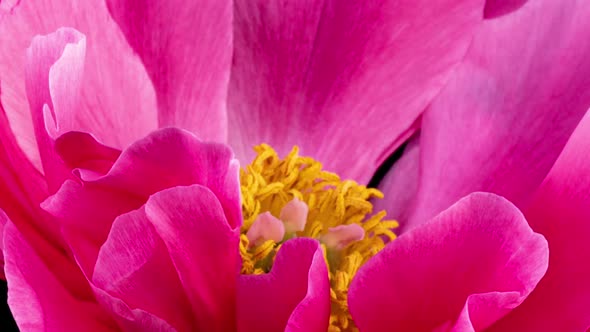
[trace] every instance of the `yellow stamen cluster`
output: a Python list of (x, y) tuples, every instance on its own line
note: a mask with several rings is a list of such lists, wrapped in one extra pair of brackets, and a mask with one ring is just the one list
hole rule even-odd
[(282, 244), (269, 240), (257, 246), (250, 245), (246, 233), (258, 215), (267, 211), (278, 218), (283, 207), (295, 197), (304, 202), (310, 207), (305, 229), (291, 236), (320, 239), (331, 228), (341, 225), (358, 224), (365, 230), (364, 238), (338, 250), (322, 245), (330, 276), (332, 310), (329, 331), (353, 331), (357, 330), (348, 310), (347, 297), (348, 288), (353, 277), (361, 266), (384, 247), (387, 241), (395, 239), (395, 234), (390, 230), (398, 226), (397, 222), (392, 220), (383, 220), (386, 212), (382, 211), (371, 216), (373, 207), (369, 199), (382, 197), (382, 193), (375, 189), (366, 187), (349, 180), (342, 181), (336, 174), (321, 170), (323, 165), (311, 158), (299, 156), (295, 146), (286, 158), (280, 159), (270, 146), (263, 144), (254, 148), (258, 155), (253, 162), (241, 171), (241, 187), (244, 221), (241, 232), (240, 250), (243, 261), (242, 274), (260, 274), (269, 272), (275, 257)]

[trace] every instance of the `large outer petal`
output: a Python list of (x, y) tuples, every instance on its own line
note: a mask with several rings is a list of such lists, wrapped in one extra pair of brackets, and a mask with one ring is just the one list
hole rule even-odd
[(19, 140), (33, 159), (35, 150), (28, 104), (25, 93), (24, 74), (25, 51), (34, 36), (48, 34), (63, 26), (72, 26), (87, 37), (86, 65), (82, 81), (80, 105), (76, 113), (71, 115), (73, 123), (78, 130), (94, 133), (101, 141), (113, 147), (122, 148), (156, 128), (156, 100), (153, 87), (141, 62), (126, 42), (123, 35), (110, 16), (104, 1), (47, 0), (38, 1), (17, 1), (12, 8), (0, 7), (0, 78), (3, 93), (0, 97)]
[(354, 278), (349, 291), (349, 306), (353, 317), (361, 331), (381, 331), (385, 330), (418, 331), (446, 330), (452, 328), (458, 331), (483, 330), (520, 304), (533, 289), (547, 269), (548, 257), (547, 241), (540, 235), (533, 232), (524, 217), (516, 207), (503, 198), (490, 193), (475, 193), (461, 200), (432, 220), (400, 236), (364, 265)]
[(330, 312), (330, 288), (327, 269), (321, 248), (316, 240), (301, 238), (287, 241), (280, 249), (270, 273), (262, 275), (240, 275), (238, 286), (238, 305), (237, 310), (238, 328), (240, 332), (271, 331), (315, 331), (319, 332), (326, 331), (328, 324)]
[(520, 208), (525, 208), (535, 190), (543, 180), (590, 103), (590, 37), (590, 1), (568, 1), (538, 0), (531, 1), (514, 13), (486, 22), (477, 34), (465, 60), (449, 83), (424, 114), (420, 145), (421, 157), (421, 179), (413, 213), (410, 219), (401, 221), (401, 227), (411, 227), (432, 217), (463, 196), (474, 191), (489, 191), (504, 196)]
[(590, 250), (588, 246), (590, 235), (590, 158), (590, 111), (579, 125), (541, 186), (526, 214), (531, 226), (546, 237), (549, 243), (550, 252), (548, 272), (531, 295), (520, 307), (498, 324), (496, 331), (586, 331), (590, 326), (590, 285), (588, 281), (590, 277)]
[(234, 56), (229, 95), (229, 140), (241, 162), (249, 162), (253, 155), (252, 146), (265, 142), (270, 144), (281, 154), (287, 154), (294, 145), (300, 145), (302, 154), (312, 156), (326, 164), (327, 168), (345, 177), (367, 182), (380, 163), (415, 130), (415, 120), (446, 81), (453, 67), (463, 56), (472, 36), (472, 32), (482, 18), (483, 1), (477, 0), (391, 0), (373, 1), (303, 0), (291, 1), (239, 0), (235, 2), (234, 33)]
[(10, 221), (4, 228), (3, 241), (6, 266), (5, 271), (8, 283), (8, 302), (17, 324), (22, 331), (53, 331), (57, 332), (73, 330), (82, 331), (116, 331), (117, 327), (107, 314), (95, 303), (82, 301), (72, 296), (64, 286), (58, 281), (16, 228)]
[(227, 134), (226, 99), (232, 53), (232, 2), (228, 0), (151, 0), (147, 1), (129, 0), (107, 0), (109, 9), (114, 18), (120, 26), (128, 41), (143, 61), (155, 87), (158, 100), (160, 127), (173, 126), (184, 128), (194, 132), (202, 139), (225, 142)]

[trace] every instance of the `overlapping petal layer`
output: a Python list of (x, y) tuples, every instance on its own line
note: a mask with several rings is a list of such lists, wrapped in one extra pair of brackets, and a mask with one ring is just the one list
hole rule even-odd
[(454, 66), (461, 60), (472, 37), (472, 33), (481, 21), (485, 1), (475, 0), (447, 1), (411, 0), (348, 2), (328, 0), (320, 1), (311, 0), (276, 2), (240, 0), (235, 2), (234, 25), (234, 56), (229, 94), (229, 141), (241, 161), (250, 161), (253, 154), (250, 147), (265, 142), (270, 144), (282, 155), (287, 154), (294, 144), (300, 146), (303, 154), (325, 162), (327, 168), (347, 178), (367, 182), (380, 163), (416, 129), (415, 121), (446, 81)]

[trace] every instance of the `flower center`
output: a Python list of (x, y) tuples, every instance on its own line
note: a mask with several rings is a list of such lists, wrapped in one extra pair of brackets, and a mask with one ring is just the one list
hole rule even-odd
[(356, 329), (348, 310), (347, 296), (349, 285), (359, 268), (385, 246), (386, 242), (395, 239), (396, 235), (390, 230), (398, 226), (396, 221), (383, 219), (386, 214), (384, 210), (372, 215), (373, 207), (369, 199), (384, 197), (378, 189), (368, 188), (350, 180), (342, 180), (335, 174), (322, 170), (322, 165), (313, 158), (298, 156), (298, 147), (294, 147), (287, 157), (281, 160), (270, 146), (263, 144), (254, 148), (258, 155), (253, 162), (241, 171), (241, 190), (244, 221), (241, 231), (240, 250), (243, 262), (241, 273), (246, 274), (260, 274), (269, 272), (277, 252), (285, 241), (295, 237), (307, 237), (317, 239), (321, 244), (329, 271), (331, 303), (330, 331), (351, 331)]

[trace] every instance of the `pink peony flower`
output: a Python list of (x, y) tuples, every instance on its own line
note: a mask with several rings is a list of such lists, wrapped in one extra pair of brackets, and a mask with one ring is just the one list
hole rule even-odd
[[(587, 33), (590, 29), (590, 5), (581, 2), (561, 3), (550, 0), (512, 1), (376, 1), (372, 2), (160, 1), (143, 2), (110, 0), (105, 3), (62, 1), (0, 3), (0, 64), (1, 100), (0, 198), (4, 270), (9, 289), (9, 305), (21, 330), (146, 331), (320, 331), (358, 328), (363, 331), (585, 330), (589, 325), (585, 239), (590, 211), (588, 150), (590, 91)], [(320, 170), (318, 159), (336, 173), (366, 184), (385, 159), (409, 138), (403, 155), (380, 184), (386, 198), (373, 203), (400, 220), (402, 235), (385, 246), (392, 224), (368, 202), (380, 193)], [(286, 159), (280, 161), (269, 146), (252, 147), (267, 141)], [(293, 145), (314, 159), (298, 157)]]

